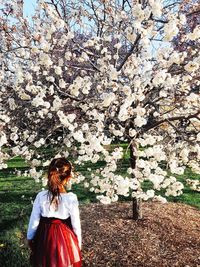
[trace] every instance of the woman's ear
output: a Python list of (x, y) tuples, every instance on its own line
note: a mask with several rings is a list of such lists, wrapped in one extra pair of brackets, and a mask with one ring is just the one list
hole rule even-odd
[(71, 180), (69, 177), (67, 181), (66, 188), (67, 190), (71, 190), (72, 185)]

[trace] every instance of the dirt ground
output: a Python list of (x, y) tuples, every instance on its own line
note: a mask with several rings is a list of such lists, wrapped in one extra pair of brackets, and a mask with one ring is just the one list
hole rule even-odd
[(119, 202), (106, 205), (98, 203), (84, 205), (80, 205), (80, 214), (81, 218), (83, 243), (82, 247), (83, 267), (88, 267), (92, 266), (99, 267), (135, 267), (133, 266), (142, 267), (200, 267), (200, 211), (195, 208), (183, 204), (173, 203), (168, 203), (164, 204), (152, 202), (142, 203), (143, 219), (138, 221), (131, 220), (131, 202)]

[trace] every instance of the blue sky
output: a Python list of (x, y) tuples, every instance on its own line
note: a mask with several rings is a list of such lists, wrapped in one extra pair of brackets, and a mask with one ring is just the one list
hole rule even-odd
[(24, 15), (29, 17), (30, 19), (31, 17), (32, 16), (34, 12), (34, 8), (36, 5), (37, 0), (24, 0)]

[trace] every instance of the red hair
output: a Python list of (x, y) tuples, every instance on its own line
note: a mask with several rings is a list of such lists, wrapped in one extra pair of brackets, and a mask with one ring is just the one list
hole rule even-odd
[(51, 204), (54, 200), (55, 198), (56, 206), (58, 206), (58, 200), (56, 199), (57, 195), (59, 199), (60, 195), (60, 191), (59, 190), (62, 185), (63, 180), (70, 178), (72, 167), (71, 163), (66, 159), (64, 157), (58, 158), (52, 160), (49, 166), (48, 171), (48, 189), (50, 194), (51, 192), (52, 196), (51, 198), (49, 193), (50, 201)]

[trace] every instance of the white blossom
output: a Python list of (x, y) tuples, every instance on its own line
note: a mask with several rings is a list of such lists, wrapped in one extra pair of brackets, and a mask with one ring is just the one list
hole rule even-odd
[(146, 124), (147, 122), (148, 121), (144, 118), (140, 116), (137, 116), (134, 120), (135, 125), (138, 127), (140, 127)]
[(102, 195), (100, 195), (96, 197), (99, 201), (100, 200), (101, 203), (104, 204), (110, 204), (111, 202), (111, 201), (110, 197)]
[(187, 63), (184, 67), (186, 71), (190, 72), (194, 72), (199, 69), (199, 64), (196, 62), (192, 61), (192, 62)]
[(106, 92), (103, 96), (104, 101), (103, 102), (102, 104), (104, 107), (108, 107), (115, 99), (115, 94), (113, 93), (106, 94)]

